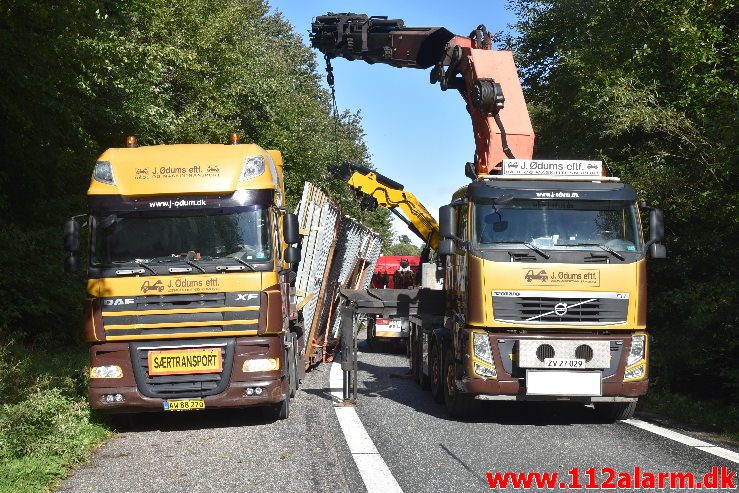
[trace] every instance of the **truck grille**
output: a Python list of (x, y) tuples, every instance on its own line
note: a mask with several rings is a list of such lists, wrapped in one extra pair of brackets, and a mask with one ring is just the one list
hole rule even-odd
[(102, 313), (106, 337), (112, 340), (123, 338), (145, 339), (151, 336), (176, 336), (197, 333), (218, 333), (226, 331), (248, 331), (257, 329), (259, 321), (260, 292), (249, 293), (199, 293), (193, 294), (107, 298), (102, 299), (103, 308)]
[(494, 320), (501, 322), (512, 322), (526, 324), (544, 324), (555, 323), (578, 324), (598, 324), (603, 325), (625, 323), (627, 316), (629, 297), (628, 293), (580, 292), (555, 292), (537, 291), (533, 292), (519, 291), (494, 291), (493, 296), (493, 302)]
[[(135, 378), (139, 391), (145, 396), (155, 398), (201, 398), (223, 392), (228, 385), (234, 358), (234, 339), (209, 339), (206, 344), (193, 344), (193, 341), (169, 341), (165, 344), (154, 345), (144, 342), (130, 344), (130, 352)], [(157, 350), (194, 348), (204, 348), (220, 347), (223, 360), (223, 371), (218, 373), (186, 375), (166, 375), (148, 376), (148, 355), (150, 351)]]

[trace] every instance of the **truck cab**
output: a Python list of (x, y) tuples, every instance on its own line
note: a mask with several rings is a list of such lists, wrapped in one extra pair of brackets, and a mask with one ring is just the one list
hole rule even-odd
[[(230, 145), (210, 144), (139, 146), (130, 138), (128, 147), (105, 150), (95, 164), (88, 194), (87, 296), (84, 302), (84, 334), (90, 345), (89, 401), (92, 408), (114, 413), (233, 407), (266, 406), (279, 419), (289, 415), (289, 401), (303, 372), (297, 357), (303, 344), (291, 293), (294, 276), (292, 268), (299, 260), (297, 218), (285, 209), (281, 153), (251, 144), (241, 144), (237, 136)], [(81, 228), (75, 217), (65, 225), (65, 242), (70, 252), (66, 270), (76, 270)]]
[(605, 417), (620, 418), (632, 415), (638, 398), (647, 391), (649, 348), (646, 314), (646, 257), (663, 258), (661, 210), (650, 211), (650, 240), (644, 241), (636, 191), (616, 178), (601, 176), (601, 162), (580, 163), (591, 175), (505, 172), (505, 160), (503, 174), (480, 177), (454, 195), (452, 203), (440, 209), (441, 252), (445, 258), (447, 303), (443, 326), (418, 332), (424, 339), (422, 347), (431, 348), (427, 354), (431, 384), (453, 413), (461, 413), (477, 400), (570, 400), (593, 404)]

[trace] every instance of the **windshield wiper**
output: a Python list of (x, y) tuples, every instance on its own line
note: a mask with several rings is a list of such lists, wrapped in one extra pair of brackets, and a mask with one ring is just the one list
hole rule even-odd
[(545, 259), (549, 259), (551, 256), (541, 249), (537, 247), (531, 243), (526, 241), (516, 241), (509, 240), (505, 241), (495, 241), (491, 243), (508, 244), (522, 244), (534, 251)]
[[(121, 261), (111, 262), (114, 264), (130, 264), (134, 264), (143, 267), (149, 271), (154, 275), (157, 275), (157, 272), (150, 266), (146, 263), (142, 261), (136, 260), (132, 260), (130, 261)], [(140, 274), (144, 272), (143, 269), (138, 269), (134, 270), (130, 269), (128, 270), (117, 270), (116, 273), (118, 275), (123, 275)]]
[[(225, 256), (223, 257), (211, 257), (215, 260), (216, 259), (230, 259), (234, 260), (242, 265), (247, 267), (252, 271), (256, 271), (256, 267), (240, 258), (233, 256)], [(216, 270), (226, 270), (226, 267), (222, 266), (216, 266)]]
[(577, 243), (573, 244), (563, 244), (569, 246), (595, 246), (609, 253), (623, 262), (626, 258), (616, 251), (609, 247), (598, 243)]

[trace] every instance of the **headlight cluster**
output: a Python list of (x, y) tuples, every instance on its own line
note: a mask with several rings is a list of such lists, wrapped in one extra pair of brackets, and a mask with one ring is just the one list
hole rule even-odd
[(624, 381), (637, 380), (644, 378), (646, 371), (646, 335), (638, 335), (632, 337), (631, 347), (627, 359), (627, 367), (624, 374)]
[(242, 368), (242, 372), (256, 372), (271, 371), (278, 370), (280, 367), (279, 359), (275, 358), (258, 358), (256, 359), (249, 359), (244, 362)]
[(123, 373), (121, 367), (116, 365), (108, 365), (104, 366), (99, 366), (90, 368), (90, 378), (123, 378)]
[(242, 181), (251, 179), (259, 176), (263, 174), (265, 170), (265, 161), (264, 157), (260, 155), (254, 156), (248, 156), (244, 161), (244, 165), (242, 170), (241, 179)]
[(113, 174), (112, 165), (109, 161), (96, 161), (93, 171), (93, 175), (94, 179), (100, 182), (112, 185), (116, 184), (115, 183), (115, 179)]
[(484, 332), (473, 332), (472, 335), (473, 357), (473, 366), (474, 372), (480, 376), (488, 378), (497, 378), (497, 374), (494, 363), (488, 334)]

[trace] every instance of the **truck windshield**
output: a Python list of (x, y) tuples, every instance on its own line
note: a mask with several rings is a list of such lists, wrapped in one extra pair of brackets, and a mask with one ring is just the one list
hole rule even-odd
[(479, 248), (509, 248), (516, 243), (527, 243), (543, 249), (552, 250), (563, 250), (575, 248), (592, 249), (600, 249), (599, 245), (611, 250), (632, 252), (641, 250), (641, 237), (636, 205), (630, 202), (608, 201), (549, 201), (516, 199), (504, 204), (476, 203), (474, 207), (475, 235), (474, 241)]
[(142, 212), (99, 215), (93, 215), (91, 222), (92, 233), (91, 258), (93, 265), (110, 265), (115, 263), (136, 262), (168, 261), (193, 252), (196, 258), (234, 257), (251, 263), (271, 260), (272, 256), (269, 209), (253, 206), (224, 211), (223, 209), (194, 211), (165, 212), (161, 213)]

